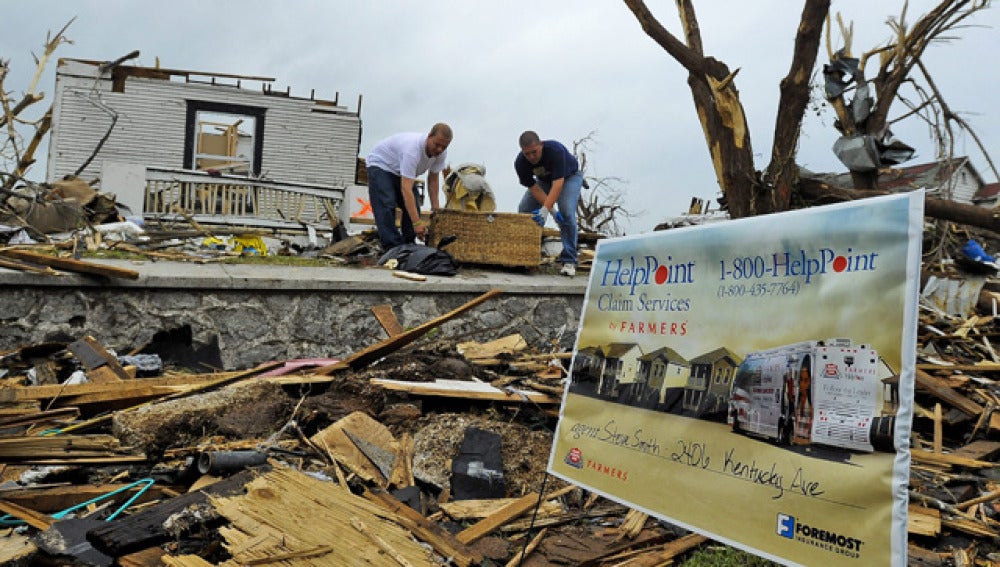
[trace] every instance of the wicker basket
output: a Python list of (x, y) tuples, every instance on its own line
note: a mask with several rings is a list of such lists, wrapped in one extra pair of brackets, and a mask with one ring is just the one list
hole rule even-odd
[(446, 236), (455, 235), (457, 240), (445, 248), (458, 262), (516, 267), (537, 267), (541, 260), (541, 242), (542, 230), (529, 214), (485, 212), (472, 212), (444, 209), (439, 209), (432, 214), (428, 242), (435, 244)]

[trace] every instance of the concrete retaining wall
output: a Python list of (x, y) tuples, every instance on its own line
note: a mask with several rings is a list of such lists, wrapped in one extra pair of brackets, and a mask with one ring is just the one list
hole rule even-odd
[[(175, 268), (159, 265), (138, 268), (145, 274), (136, 282), (99, 282), (80, 276), (40, 276), (0, 270), (0, 351), (51, 341), (74, 340), (88, 334), (122, 354), (144, 345), (157, 333), (189, 326), (196, 346), (217, 343), (225, 370), (243, 369), (270, 360), (346, 356), (387, 337), (369, 308), (378, 304), (391, 304), (400, 323), (409, 329), (455, 309), (495, 286), (505, 292), (438, 328), (438, 336), (456, 341), (488, 340), (518, 331), (531, 345), (544, 346), (556, 340), (564, 349), (573, 347), (583, 299), (584, 280), (533, 275), (492, 277), (488, 274), (464, 274), (456, 278), (435, 278), (422, 284), (395, 279), (384, 269), (343, 269), (335, 274), (322, 267), (319, 272), (267, 273), (270, 268), (222, 268), (223, 277), (217, 277), (220, 267), (177, 264)], [(211, 273), (184, 277), (180, 271)]]

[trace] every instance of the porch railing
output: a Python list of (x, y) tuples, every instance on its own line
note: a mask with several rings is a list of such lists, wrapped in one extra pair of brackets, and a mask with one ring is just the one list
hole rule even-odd
[(340, 220), (345, 193), (344, 187), (274, 182), (229, 175), (211, 175), (198, 171), (155, 168), (146, 168), (146, 181), (144, 205), (144, 217), (179, 220), (187, 217), (209, 224), (228, 224), (280, 228), (300, 228), (304, 225), (331, 226), (331, 219)]

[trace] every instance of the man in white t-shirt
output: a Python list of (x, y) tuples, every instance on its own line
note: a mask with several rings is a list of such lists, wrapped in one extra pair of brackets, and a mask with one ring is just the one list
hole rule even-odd
[[(375, 145), (366, 159), (369, 195), (378, 236), (384, 250), (406, 243), (413, 243), (416, 237), (425, 238), (427, 228), (426, 223), (420, 219), (420, 208), (414, 183), (423, 173), (428, 172), (426, 187), (432, 210), (439, 208), (439, 178), (446, 165), (447, 157), (447, 148), (453, 137), (452, 130), (446, 123), (436, 123), (427, 135), (417, 132), (396, 134), (382, 140)], [(396, 227), (396, 209), (402, 209), (400, 228)]]

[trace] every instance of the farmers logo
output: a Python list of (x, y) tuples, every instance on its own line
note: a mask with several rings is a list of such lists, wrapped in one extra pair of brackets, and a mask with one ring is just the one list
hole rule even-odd
[(581, 469), (583, 468), (582, 453), (579, 449), (574, 447), (575, 448), (570, 449), (564, 459), (565, 463), (575, 468)]

